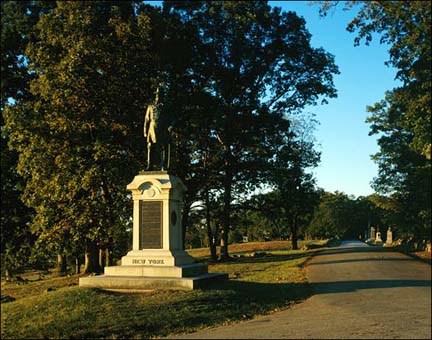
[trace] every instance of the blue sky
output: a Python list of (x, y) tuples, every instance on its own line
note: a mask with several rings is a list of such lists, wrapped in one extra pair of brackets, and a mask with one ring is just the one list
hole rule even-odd
[(385, 91), (394, 88), (398, 84), (394, 79), (397, 70), (385, 66), (384, 62), (388, 60), (388, 46), (379, 44), (379, 38), (374, 40), (369, 47), (364, 45), (354, 47), (355, 33), (346, 32), (346, 26), (356, 14), (356, 8), (349, 11), (342, 11), (342, 5), (333, 13), (328, 14), (324, 19), (319, 17), (319, 5), (309, 5), (309, 1), (269, 1), (270, 5), (281, 7), (286, 11), (290, 10), (295, 12), (306, 20), (306, 26), (312, 35), (311, 43), (313, 47), (321, 47), (335, 56), (335, 63), (339, 66), (340, 74), (335, 76), (335, 85), (338, 91), (338, 98), (329, 100), (329, 104), (320, 106), (310, 107), (306, 110), (316, 114), (316, 118), (320, 123), (315, 134), (319, 149), (322, 153), (320, 166), (314, 170), (318, 185), (327, 191), (341, 191), (354, 196), (367, 195), (373, 193), (370, 183), (377, 174), (377, 166), (369, 157), (379, 150), (376, 141), (376, 136), (368, 136), (369, 126), (365, 121), (368, 116), (366, 106), (371, 105), (384, 98)]

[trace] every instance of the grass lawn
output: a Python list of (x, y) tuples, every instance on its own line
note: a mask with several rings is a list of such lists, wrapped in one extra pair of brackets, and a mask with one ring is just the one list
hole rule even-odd
[[(213, 283), (205, 289), (190, 291), (150, 291), (142, 293), (116, 293), (93, 289), (78, 288), (78, 276), (28, 280), (24, 283), (2, 283), (2, 295), (8, 295), (17, 299), (11, 302), (1, 304), (1, 339), (15, 338), (141, 338), (164, 337), (174, 333), (180, 333), (250, 318), (284, 308), (307, 297), (310, 293), (302, 266), (316, 249), (292, 251), (286, 241), (276, 242), (249, 243), (231, 246), (231, 255), (238, 255), (228, 262), (209, 265), (209, 272), (229, 272), (230, 281)], [(205, 261), (209, 255), (207, 249), (194, 249), (189, 252), (200, 261)], [(54, 290), (47, 291), (48, 286)], [(324, 243), (322, 240), (313, 243)]]

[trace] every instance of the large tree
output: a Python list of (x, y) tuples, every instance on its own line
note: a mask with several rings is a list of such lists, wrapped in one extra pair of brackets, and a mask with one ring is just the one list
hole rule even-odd
[(297, 241), (299, 228), (307, 222), (319, 200), (319, 191), (316, 189), (315, 180), (310, 170), (318, 165), (320, 158), (320, 153), (314, 150), (314, 139), (313, 135), (315, 120), (309, 115), (297, 115), (291, 118), (291, 124), (286, 134), (281, 136), (278, 148), (275, 153), (275, 157), (271, 160), (268, 175), (277, 191), (280, 197), (279, 202), (284, 211), (286, 222), (289, 229), (293, 250), (298, 248)]
[(35, 76), (28, 71), (28, 64), (25, 55), (25, 50), (28, 42), (34, 40), (33, 30), (41, 14), (48, 12), (56, 5), (52, 2), (18, 1), (3, 1), (1, 5), (1, 96), (0, 109), (2, 113), (0, 118), (1, 140), (1, 241), (2, 266), (8, 274), (12, 274), (11, 269), (16, 269), (22, 265), (29, 263), (29, 259), (36, 238), (30, 229), (30, 223), (33, 210), (25, 206), (21, 200), (21, 196), (24, 185), (22, 177), (18, 174), (16, 169), (18, 157), (17, 152), (8, 148), (9, 134), (4, 125), (3, 111), (7, 105), (21, 102), (29, 98), (29, 82)]
[(233, 191), (236, 186), (256, 185), (264, 180), (262, 176), (266, 161), (273, 156), (272, 149), (267, 147), (274, 135), (282, 131), (285, 113), (301, 110), (305, 105), (315, 103), (320, 95), (336, 96), (331, 76), (338, 71), (333, 62), (333, 57), (321, 48), (311, 48), (310, 43), (310, 35), (305, 26), (305, 22), (293, 12), (282, 12), (280, 8), (272, 8), (264, 1), (235, 1), (193, 2), (164, 2), (168, 10), (178, 13), (184, 22), (196, 27), (200, 39), (194, 54), (199, 61), (193, 71), (208, 95), (214, 99), (212, 110), (212, 129), (209, 137), (217, 140), (219, 144), (218, 154), (222, 162), (223, 215), (221, 258), (228, 257), (228, 236), (231, 225), (231, 206), (233, 199)]
[(25, 203), (37, 210), (32, 227), (40, 236), (39, 240), (55, 247), (57, 251), (71, 250), (84, 244), (86, 251), (86, 271), (98, 270), (96, 247), (97, 241), (108, 241), (114, 233), (114, 228), (124, 228), (124, 222), (130, 217), (130, 205), (125, 192), (125, 186), (143, 163), (143, 143), (138, 143), (141, 137), (143, 108), (150, 99), (153, 56), (151, 52), (150, 19), (132, 2), (113, 3), (99, 2), (59, 2), (54, 10), (41, 16), (35, 32), (38, 39), (29, 43), (26, 50), (30, 71), (34, 78), (30, 84), (30, 99), (5, 108), (6, 126), (10, 134), (10, 145), (19, 152), (18, 171), (27, 180), (23, 195)]

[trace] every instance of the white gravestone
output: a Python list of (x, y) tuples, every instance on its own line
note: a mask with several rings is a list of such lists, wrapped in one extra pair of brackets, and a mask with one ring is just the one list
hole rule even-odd
[(381, 232), (377, 231), (375, 241), (375, 243), (382, 243), (381, 234)]
[(387, 233), (386, 244), (391, 245), (393, 242), (393, 237), (391, 228), (389, 227), (387, 231)]
[(376, 237), (375, 232), (375, 228), (372, 226), (370, 229), (370, 238), (371, 240), (375, 240)]

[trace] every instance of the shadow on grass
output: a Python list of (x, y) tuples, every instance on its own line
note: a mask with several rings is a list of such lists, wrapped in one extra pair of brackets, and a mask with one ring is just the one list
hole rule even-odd
[[(136, 299), (128, 299), (128, 318), (124, 320), (124, 326), (120, 329), (88, 329), (82, 333), (83, 337), (95, 337), (108, 336), (125, 338), (135, 338), (164, 337), (170, 334), (195, 331), (203, 327), (211, 327), (227, 322), (239, 321), (249, 319), (259, 314), (265, 314), (277, 308), (285, 308), (310, 296), (310, 290), (307, 283), (295, 284), (286, 283), (274, 284), (229, 280), (213, 282), (203, 289), (191, 291), (174, 291), (154, 292), (154, 299), (157, 299), (158, 303), (141, 304), (138, 294)], [(103, 296), (103, 300), (122, 298), (122, 294), (116, 292), (96, 291)], [(131, 314), (139, 317), (135, 320), (130, 317)]]
[(234, 257), (227, 261), (212, 263), (215, 264), (221, 264), (226, 265), (237, 264), (258, 263), (262, 263), (279, 262), (298, 259), (307, 257), (311, 256), (309, 252), (294, 254), (269, 254), (253, 256)]

